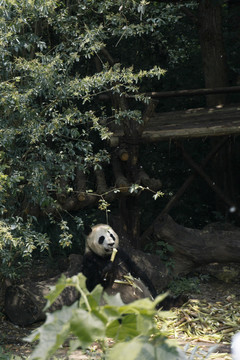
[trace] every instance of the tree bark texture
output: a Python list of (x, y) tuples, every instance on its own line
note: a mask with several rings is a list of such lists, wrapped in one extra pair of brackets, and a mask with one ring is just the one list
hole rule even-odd
[[(228, 85), (228, 81), (226, 61), (226, 56), (222, 32), (222, 14), (221, 16), (222, 6), (220, 2), (209, 0), (201, 0), (199, 3), (199, 34), (202, 54), (203, 68), (206, 88), (224, 87)], [(226, 100), (225, 94), (207, 95), (207, 105), (209, 106), (225, 104)]]
[(205, 229), (201, 230), (188, 228), (178, 224), (168, 215), (165, 215), (155, 223), (153, 234), (159, 239), (174, 246), (174, 254), (192, 262), (193, 266), (215, 262), (227, 263), (228, 262), (240, 262), (240, 229), (236, 231), (218, 230), (213, 230)]

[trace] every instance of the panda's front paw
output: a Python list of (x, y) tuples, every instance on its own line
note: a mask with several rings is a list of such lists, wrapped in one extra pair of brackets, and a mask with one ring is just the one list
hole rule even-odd
[(108, 273), (112, 271), (113, 267), (113, 262), (109, 261), (102, 271), (102, 275), (104, 276)]

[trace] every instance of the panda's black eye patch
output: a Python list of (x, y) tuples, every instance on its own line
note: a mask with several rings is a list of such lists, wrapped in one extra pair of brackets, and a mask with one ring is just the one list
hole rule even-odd
[(113, 234), (110, 234), (110, 235), (113, 240), (114, 242), (115, 240), (115, 238)]
[(108, 232), (110, 236), (113, 240), (114, 242), (115, 240), (115, 238), (113, 234), (112, 233), (111, 234), (109, 230)]
[(104, 236), (100, 236), (98, 240), (99, 245), (100, 244), (104, 244), (103, 243), (105, 239), (105, 237)]

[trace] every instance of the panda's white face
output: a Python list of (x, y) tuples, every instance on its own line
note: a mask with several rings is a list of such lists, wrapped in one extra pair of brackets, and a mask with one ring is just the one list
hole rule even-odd
[(119, 239), (118, 236), (110, 226), (103, 224), (99, 224), (92, 227), (92, 230), (86, 239), (86, 251), (87, 253), (90, 249), (91, 250), (96, 254), (102, 257), (109, 256), (110, 256), (113, 250), (113, 248), (117, 248), (119, 243)]

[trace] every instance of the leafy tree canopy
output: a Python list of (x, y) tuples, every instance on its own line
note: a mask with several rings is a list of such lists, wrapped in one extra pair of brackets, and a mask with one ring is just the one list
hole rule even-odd
[[(114, 56), (118, 55), (120, 45), (126, 39), (133, 44), (134, 39), (154, 31), (160, 26), (150, 12), (145, 16), (146, 1), (96, 1), (88, 0), (80, 2), (76, 1), (42, 0), (30, 1), (7, 0), (0, 3), (0, 41), (1, 63), (0, 101), (1, 117), (0, 140), (0, 166), (1, 188), (0, 203), (2, 235), (0, 242), (0, 248), (15, 248), (15, 241), (31, 241), (32, 245), (27, 247), (30, 254), (40, 240), (34, 239), (34, 231), (31, 236), (23, 237), (26, 219), (29, 231), (33, 230), (34, 215), (37, 209), (48, 214), (60, 214), (62, 210), (58, 200), (58, 194), (63, 192), (72, 193), (74, 188), (68, 185), (76, 180), (76, 171), (88, 174), (110, 160), (105, 141), (111, 136), (106, 124), (114, 121), (121, 122), (121, 108), (112, 109), (99, 101), (99, 94), (109, 93), (121, 95), (137, 92), (146, 78), (160, 77), (164, 72), (159, 66), (147, 66), (135, 69), (128, 61), (112, 61), (112, 55), (107, 51), (110, 47)], [(60, 239), (65, 246), (71, 244), (71, 238), (67, 224), (62, 220), (61, 229), (65, 235)], [(137, 113), (129, 111), (124, 113), (124, 117), (135, 118)]]

